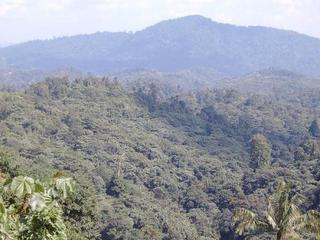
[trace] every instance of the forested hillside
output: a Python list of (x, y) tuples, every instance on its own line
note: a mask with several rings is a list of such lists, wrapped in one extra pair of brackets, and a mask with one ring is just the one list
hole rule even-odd
[[(121, 79), (107, 78), (89, 78), (71, 81), (66, 78), (51, 78), (33, 85), (21, 91), (11, 92), (3, 90), (0, 94), (0, 146), (13, 154), (12, 160), (23, 172), (32, 176), (47, 177), (59, 170), (76, 179), (80, 187), (73, 207), (65, 213), (76, 239), (95, 239), (98, 232), (102, 234), (98, 239), (110, 240), (117, 239), (174, 239), (178, 240), (219, 239), (244, 239), (236, 234), (232, 221), (233, 211), (239, 207), (249, 208), (261, 215), (268, 207), (267, 198), (274, 189), (277, 181), (282, 178), (292, 185), (293, 191), (306, 197), (299, 207), (303, 210), (320, 210), (320, 166), (319, 159), (320, 151), (319, 102), (317, 88), (311, 95), (301, 89), (300, 97), (293, 99), (282, 94), (281, 101), (266, 96), (241, 93), (231, 89), (212, 90), (202, 89), (193, 92), (173, 91), (165, 84), (159, 83), (121, 86)], [(270, 239), (273, 234), (253, 235), (257, 239)], [(315, 239), (315, 234), (307, 232), (304, 239)]]
[(162, 72), (153, 70), (141, 70), (122, 72), (108, 75), (110, 77), (116, 79), (124, 85), (127, 89), (131, 90), (141, 88), (146, 89), (153, 85), (157, 85), (159, 92), (158, 98), (161, 99), (165, 98), (197, 91), (202, 91), (208, 89), (235, 89), (241, 93), (248, 94), (262, 95), (266, 97), (270, 97), (274, 100), (287, 102), (288, 101), (300, 101), (299, 98), (304, 98), (303, 103), (313, 104), (317, 105), (318, 101), (318, 93), (320, 89), (320, 77), (313, 77), (285, 70), (269, 68), (236, 77), (223, 75), (208, 69), (201, 69), (187, 70), (176, 72)]
[(138, 69), (156, 69), (162, 71), (174, 71), (198, 68), (208, 68), (220, 73), (237, 75), (252, 72), (271, 67), (300, 72), (305, 74), (320, 75), (320, 40), (294, 32), (262, 27), (243, 27), (218, 23), (201, 16), (188, 16), (185, 17), (161, 22), (155, 25), (134, 33), (118, 32), (119, 33), (103, 32), (87, 35), (83, 35), (46, 40), (38, 40), (15, 45), (0, 49), (0, 66), (10, 66), (41, 70), (54, 70), (58, 68), (75, 68), (87, 72), (104, 74), (110, 72)]
[[(52, 71), (32, 70), (28, 70), (20, 68), (12, 67), (0, 68), (0, 87), (10, 89), (21, 89), (29, 86), (33, 83), (39, 82), (49, 77), (63, 77), (68, 76), (69, 79), (73, 79), (83, 77), (87, 75), (79, 71), (72, 69), (57, 69)], [(1, 61), (0, 64), (1, 66)]]

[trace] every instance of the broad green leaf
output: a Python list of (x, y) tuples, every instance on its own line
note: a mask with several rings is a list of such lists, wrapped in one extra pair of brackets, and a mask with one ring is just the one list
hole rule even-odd
[(23, 198), (26, 194), (32, 194), (35, 188), (35, 183), (33, 178), (21, 176), (18, 176), (13, 179), (10, 186), (10, 190), (11, 190), (13, 194), (19, 198)]
[(67, 240), (66, 231), (66, 227), (64, 223), (63, 214), (60, 204), (62, 197), (65, 198), (69, 197), (75, 187), (72, 178), (54, 178), (50, 185), (48, 185), (32, 178), (23, 176), (18, 176), (6, 183), (2, 190), (19, 198), (18, 201), (10, 202), (3, 202), (0, 198), (0, 240), (45, 240)]
[(6, 221), (6, 210), (5, 206), (3, 202), (0, 202), (0, 222), (2, 223)]
[(45, 206), (46, 208), (46, 200), (43, 194), (38, 193), (34, 193), (31, 197), (30, 202), (30, 204), (32, 211), (41, 211)]
[(61, 193), (62, 193), (63, 198), (65, 199), (71, 196), (71, 194), (74, 190), (74, 182), (72, 178), (57, 178), (55, 181), (55, 186), (57, 190)]
[(44, 193), (45, 192), (45, 188), (43, 183), (42, 183), (38, 180), (36, 180), (35, 183), (35, 192), (38, 193)]

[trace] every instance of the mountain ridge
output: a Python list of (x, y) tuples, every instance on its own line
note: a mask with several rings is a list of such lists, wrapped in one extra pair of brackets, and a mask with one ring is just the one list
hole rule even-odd
[(93, 34), (81, 35), (70, 37), (64, 37), (51, 40), (38, 40), (24, 43), (0, 49), (0, 58), (2, 65), (26, 68), (42, 69), (42, 70), (71, 67), (82, 71), (103, 74), (107, 73), (140, 68), (155, 69), (162, 71), (176, 71), (201, 67), (210, 68), (218, 72), (239, 75), (271, 67), (294, 71), (309, 75), (320, 75), (320, 39), (291, 31), (259, 26), (247, 27), (218, 23), (201, 16), (195, 15), (175, 19), (167, 20), (133, 33), (119, 32), (101, 32)]
[(242, 25), (227, 23), (220, 22), (216, 21), (204, 16), (200, 15), (189, 15), (181, 17), (168, 19), (143, 28), (139, 30), (133, 31), (111, 31), (105, 30), (89, 33), (81, 33), (73, 35), (68, 36), (64, 36), (64, 35), (56, 37), (44, 39), (34, 39), (21, 42), (17, 43), (3, 42), (0, 43), (0, 48), (4, 48), (28, 43), (37, 42), (57, 40), (61, 40), (66, 39), (78, 37), (84, 37), (92, 35), (107, 34), (127, 34), (129, 35), (144, 31), (148, 29), (164, 23), (180, 20), (187, 19), (195, 19), (199, 21), (205, 21), (219, 25), (237, 27), (244, 28), (269, 29), (290, 32), (296, 34), (297, 34), (318, 40), (320, 40), (320, 38), (297, 31), (289, 29), (283, 29), (269, 26), (255, 25)]

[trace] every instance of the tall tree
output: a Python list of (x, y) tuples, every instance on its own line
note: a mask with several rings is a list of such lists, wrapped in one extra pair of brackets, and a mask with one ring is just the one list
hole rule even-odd
[(251, 142), (251, 153), (250, 155), (251, 165), (254, 169), (259, 168), (270, 165), (271, 153), (271, 148), (269, 143), (267, 139), (264, 135), (260, 134), (256, 134), (252, 137)]
[(319, 123), (317, 119), (316, 119), (314, 120), (313, 120), (309, 128), (309, 131), (313, 137), (320, 137), (320, 130)]
[(317, 240), (319, 240), (320, 222), (320, 213), (312, 210), (304, 214), (298, 207), (299, 195), (293, 193), (288, 184), (281, 180), (278, 184), (275, 192), (268, 200), (267, 210), (262, 217), (247, 209), (241, 208), (236, 210), (233, 217), (233, 221), (236, 228), (236, 233), (239, 235), (244, 235), (252, 232), (258, 234), (264, 232), (269, 232), (275, 234), (277, 240), (290, 240), (301, 239), (300, 234), (301, 231), (305, 230), (317, 235)]

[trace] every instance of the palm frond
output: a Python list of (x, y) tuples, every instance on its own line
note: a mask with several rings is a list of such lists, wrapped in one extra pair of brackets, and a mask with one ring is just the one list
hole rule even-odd
[(243, 208), (239, 208), (234, 212), (233, 219), (234, 224), (236, 227), (236, 232), (238, 235), (242, 235), (248, 232), (261, 230), (262, 229), (269, 229), (269, 225), (266, 223), (258, 219), (256, 214), (253, 212), (249, 210)]
[(237, 209), (234, 213), (233, 220), (238, 235), (242, 235), (246, 233), (254, 232), (259, 234), (263, 231), (271, 231), (277, 234), (277, 239), (286, 239), (295, 240), (301, 239), (302, 230), (307, 230), (308, 233), (316, 234), (317, 240), (320, 240), (320, 213), (313, 210), (309, 211), (304, 215), (298, 206), (305, 198), (302, 196), (291, 191), (290, 186), (282, 180), (279, 181), (275, 192), (272, 196), (268, 198), (268, 206), (263, 218), (261, 218), (253, 212), (249, 210), (241, 208)]
[(273, 207), (271, 203), (270, 199), (268, 199), (268, 203), (267, 212), (265, 213), (266, 217), (267, 220), (269, 224), (272, 228), (272, 229), (276, 230), (278, 227), (278, 225), (276, 221), (274, 208)]
[(283, 231), (282, 238), (282, 239), (295, 240), (301, 240), (301, 236), (295, 231), (289, 228), (290, 229), (286, 229)]
[(286, 223), (286, 224), (294, 229), (298, 226), (300, 226), (296, 223), (301, 219), (302, 214), (300, 210), (296, 205), (291, 203), (287, 211), (287, 213), (285, 217)]
[(320, 238), (320, 212), (318, 212), (314, 210), (310, 210), (304, 215), (304, 219), (306, 227), (309, 230), (317, 235), (317, 240), (319, 240)]

